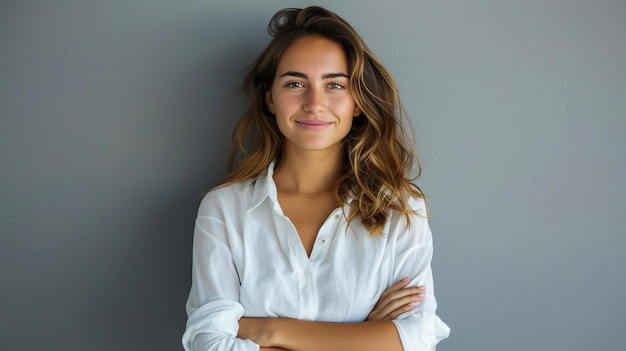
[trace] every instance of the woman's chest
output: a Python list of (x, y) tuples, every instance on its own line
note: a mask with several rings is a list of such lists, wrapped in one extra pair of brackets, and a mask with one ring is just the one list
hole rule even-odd
[(383, 291), (391, 283), (393, 271), (393, 259), (389, 244), (385, 239), (358, 235), (347, 228), (341, 210), (336, 210), (322, 225), (314, 241), (309, 257), (294, 227), (286, 217), (277, 216), (269, 223), (246, 226), (245, 231), (240, 236), (239, 250), (233, 254), (240, 279), (240, 302), (246, 310), (246, 316), (273, 316), (324, 321), (363, 321), (372, 309)]

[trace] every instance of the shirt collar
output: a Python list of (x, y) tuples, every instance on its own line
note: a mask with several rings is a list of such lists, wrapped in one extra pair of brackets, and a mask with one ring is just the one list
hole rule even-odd
[[(266, 198), (270, 198), (275, 206), (278, 206), (277, 189), (273, 178), (274, 168), (276, 163), (276, 159), (270, 163), (267, 170), (263, 173), (253, 182), (248, 186), (252, 186), (252, 196), (249, 205), (246, 210), (248, 212), (252, 211), (258, 207)], [(349, 194), (345, 202), (349, 204), (355, 199)]]
[(263, 173), (250, 185), (252, 188), (252, 196), (248, 207), (245, 211), (249, 212), (253, 210), (259, 206), (265, 199), (269, 197), (275, 203), (277, 203), (277, 191), (276, 186), (273, 180), (273, 176), (274, 168), (276, 161), (272, 161), (268, 167), (267, 171)]

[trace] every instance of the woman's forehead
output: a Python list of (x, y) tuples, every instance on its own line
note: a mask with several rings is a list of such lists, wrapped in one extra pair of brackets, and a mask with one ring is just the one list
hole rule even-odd
[(348, 61), (342, 46), (332, 40), (319, 36), (306, 36), (295, 41), (286, 48), (279, 60), (276, 75), (278, 78), (288, 72), (298, 72), (307, 75), (313, 74), (318, 75), (340, 74), (348, 75)]

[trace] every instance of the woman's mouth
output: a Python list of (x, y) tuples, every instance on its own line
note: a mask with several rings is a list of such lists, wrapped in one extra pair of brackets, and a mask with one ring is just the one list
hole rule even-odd
[(297, 125), (304, 129), (315, 131), (323, 129), (331, 125), (333, 123), (319, 120), (304, 120), (302, 121), (296, 121)]

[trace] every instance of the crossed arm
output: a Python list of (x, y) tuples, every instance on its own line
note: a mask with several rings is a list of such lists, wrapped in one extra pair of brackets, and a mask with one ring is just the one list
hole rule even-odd
[[(408, 300), (398, 292), (404, 290), (411, 295), (416, 295), (407, 281), (393, 285), (383, 293), (365, 321), (358, 323), (327, 323), (281, 318), (241, 318), (246, 312), (240, 301), (242, 295), (240, 276), (233, 263), (242, 260), (250, 266), (251, 261), (239, 256), (234, 257), (233, 253), (241, 255), (244, 242), (237, 237), (228, 237), (229, 231), (225, 222), (205, 214), (198, 217), (194, 237), (194, 248), (191, 291), (186, 307), (189, 318), (183, 339), (184, 349), (241, 350), (255, 350), (260, 344), (262, 351), (353, 350), (365, 351), (372, 350), (402, 350), (403, 346), (409, 350), (429, 349), (448, 335), (450, 329), (435, 315), (436, 301), (432, 292), (432, 274), (430, 268), (432, 253), (431, 235), (425, 220), (417, 218), (408, 232), (401, 226), (390, 228), (387, 249), (379, 252), (396, 279), (411, 276), (411, 286), (418, 284), (426, 286), (425, 297), (414, 296)], [(267, 251), (273, 251), (277, 243), (271, 241)], [(257, 244), (253, 241), (246, 243), (252, 251)], [(398, 319), (398, 315), (410, 310), (405, 319)], [(415, 306), (409, 304), (425, 299)], [(263, 315), (261, 308), (255, 315)], [(380, 348), (378, 342), (386, 344)], [(249, 286), (255, 282), (248, 280)]]
[(355, 323), (317, 322), (283, 318), (240, 318), (238, 337), (242, 339), (249, 339), (260, 345), (262, 351), (304, 351), (333, 350), (342, 351), (395, 350), (402, 351), (402, 345), (396, 328), (391, 321), (401, 314), (414, 308), (416, 304), (424, 299), (425, 287), (406, 287), (411, 279), (403, 279), (384, 291), (375, 307), (365, 322)]

